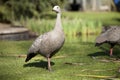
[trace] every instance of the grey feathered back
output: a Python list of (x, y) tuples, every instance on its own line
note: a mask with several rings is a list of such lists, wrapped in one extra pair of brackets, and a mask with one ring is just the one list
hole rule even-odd
[(29, 53), (36, 53), (34, 54), (40, 53), (42, 56), (47, 57), (52, 57), (58, 50), (59, 52), (59, 50), (63, 45), (65, 40), (65, 36), (62, 28), (61, 19), (61, 13), (57, 13), (57, 18), (54, 29), (53, 30), (46, 33), (45, 33), (37, 38), (33, 43), (29, 50)]
[(96, 43), (98, 43), (111, 42), (116, 43), (120, 41), (120, 27), (116, 26), (111, 26), (110, 28), (104, 29), (100, 35), (96, 38)]

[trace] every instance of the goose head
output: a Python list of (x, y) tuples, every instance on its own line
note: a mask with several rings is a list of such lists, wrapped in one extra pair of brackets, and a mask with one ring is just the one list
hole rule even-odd
[(60, 13), (61, 11), (59, 6), (54, 6), (53, 9), (53, 11), (57, 12), (55, 13)]

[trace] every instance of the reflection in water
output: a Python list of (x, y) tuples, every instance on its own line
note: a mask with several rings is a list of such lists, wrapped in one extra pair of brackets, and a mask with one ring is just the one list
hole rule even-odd
[(78, 36), (66, 36), (66, 42), (93, 42), (94, 43), (97, 36), (98, 35), (80, 35)]

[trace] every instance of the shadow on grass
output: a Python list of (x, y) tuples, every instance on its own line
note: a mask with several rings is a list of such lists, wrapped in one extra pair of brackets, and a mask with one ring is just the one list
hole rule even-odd
[(120, 18), (115, 18), (112, 20), (115, 20), (119, 22), (120, 22)]
[(103, 57), (107, 56), (111, 58), (115, 58), (120, 59), (120, 55), (118, 51), (115, 51), (113, 54), (113, 56), (110, 56), (108, 52), (106, 52), (108, 53), (104, 52), (100, 51), (102, 52), (97, 52), (89, 54), (87, 55), (91, 57), (94, 57), (105, 56)]
[[(98, 57), (96, 56), (110, 56), (110, 50), (109, 46), (105, 45), (98, 47), (100, 50), (103, 50), (101, 51), (89, 54), (87, 55), (89, 56), (93, 57), (92, 56)], [(120, 47), (116, 46), (113, 48), (113, 56), (111, 57), (120, 57), (120, 49), (119, 51)]]
[[(35, 62), (29, 63), (23, 65), (23, 67), (35, 67), (46, 68), (47, 70), (47, 65), (48, 65), (47, 61), (46, 61), (40, 60), (42, 61), (37, 62), (39, 61)], [(53, 62), (51, 62), (51, 66), (52, 66), (56, 63)]]
[(109, 56), (109, 54), (105, 52), (96, 52), (94, 53), (89, 54), (87, 55), (91, 57), (94, 56), (96, 57), (97, 56)]

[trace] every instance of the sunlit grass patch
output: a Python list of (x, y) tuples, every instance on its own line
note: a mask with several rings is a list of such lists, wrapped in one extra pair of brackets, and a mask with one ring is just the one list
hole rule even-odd
[[(65, 80), (77, 80), (79, 79), (100, 80), (94, 77), (88, 77), (90, 76), (89, 75), (99, 76), (112, 76), (117, 75), (117, 72), (119, 65), (120, 67), (119, 62), (115, 62), (111, 61), (107, 62), (102, 62), (101, 60), (103, 59), (110, 60), (111, 58), (100, 50), (99, 48), (94, 47), (94, 43), (82, 42), (78, 40), (74, 40), (76, 41), (70, 41), (72, 42), (67, 41), (59, 52), (54, 56), (53, 55), (52, 61), (51, 61), (53, 65), (52, 66), (53, 72), (49, 72), (46, 68), (47, 64), (47, 60), (43, 57), (39, 55), (32, 59), (27, 63), (24, 62), (25, 58), (26, 57), (22, 57), (12, 56), (13, 55), (19, 55), (22, 53), (23, 53), (22, 55), (26, 55), (27, 53), (27, 51), (30, 46), (32, 42), (33, 41), (1, 41), (0, 44), (0, 52), (3, 54), (0, 54), (0, 74), (1, 80), (42, 80), (40, 79), (44, 80), (48, 79), (49, 80)], [(84, 76), (75, 76), (75, 74), (77, 74), (88, 75), (89, 76)], [(73, 65), (67, 64), (65, 63), (70, 63)], [(118, 52), (120, 51), (116, 51), (116, 53)], [(6, 49), (2, 49), (5, 48), (6, 46)], [(114, 54), (115, 56), (117, 55), (115, 54)], [(11, 46), (16, 46), (14, 47)], [(9, 56), (6, 55), (11, 55)], [(95, 55), (96, 54), (98, 55)]]

